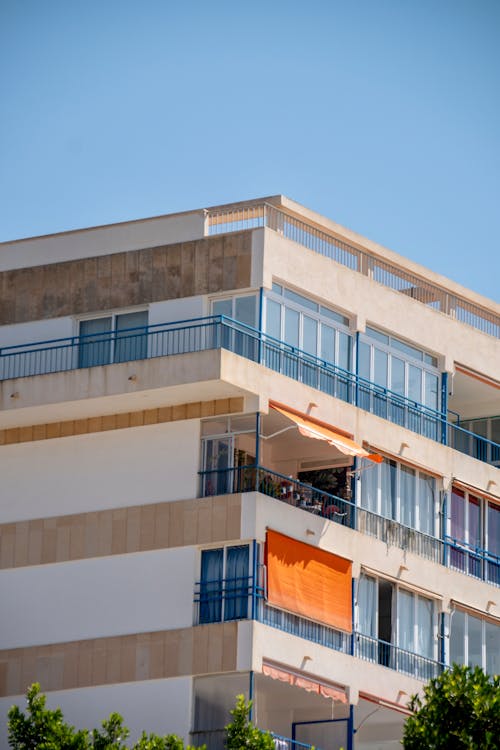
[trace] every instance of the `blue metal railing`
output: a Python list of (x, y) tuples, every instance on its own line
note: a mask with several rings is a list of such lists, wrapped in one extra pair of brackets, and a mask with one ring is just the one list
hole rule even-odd
[[(222, 580), (215, 582), (196, 582), (194, 600), (197, 614), (195, 625), (224, 621), (223, 613), (225, 608), (225, 600), (233, 601), (232, 591), (241, 590), (245, 592), (245, 602), (253, 595), (257, 598), (256, 619), (266, 625), (345, 654), (351, 654), (359, 658), (379, 664), (426, 681), (438, 675), (442, 670), (444, 665), (437, 661), (427, 657), (404, 649), (391, 643), (355, 631), (351, 634), (274, 607), (265, 601), (265, 590), (255, 582), (252, 576)], [(210, 596), (210, 618), (201, 618), (202, 610), (200, 604), (203, 598), (202, 589), (207, 585), (215, 584), (216, 591)], [(250, 619), (250, 608), (246, 606), (242, 615), (238, 619)]]
[(500, 463), (500, 445), (464, 429), (457, 423), (448, 422), (444, 414), (363, 378), (351, 372), (225, 316), (211, 316), (98, 334), (93, 334), (6, 347), (0, 350), (0, 380), (52, 373), (133, 360), (168, 356), (224, 348), (296, 380), (439, 442), (446, 441), (454, 448), (485, 462)]
[(396, 520), (383, 516), (347, 500), (262, 466), (246, 465), (236, 468), (200, 471), (201, 497), (256, 491), (318, 516), (348, 527), (414, 554), (485, 580), (500, 587), (500, 558), (487, 550), (476, 547), (467, 549), (468, 545), (450, 537), (440, 538), (405, 525)]
[(456, 538), (447, 535), (443, 538), (447, 549), (446, 557), (448, 562), (448, 566), (471, 576), (488, 582), (496, 586), (500, 586), (500, 556), (496, 555), (491, 552), (480, 547), (472, 545)]

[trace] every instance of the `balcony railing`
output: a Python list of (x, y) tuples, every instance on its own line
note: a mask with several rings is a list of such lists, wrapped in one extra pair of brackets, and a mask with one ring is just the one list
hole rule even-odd
[(359, 506), (347, 500), (262, 466), (248, 465), (229, 469), (200, 471), (201, 497), (256, 491), (318, 516), (348, 527), (431, 561), (449, 566), (500, 587), (500, 557), (480, 548), (470, 548), (464, 543), (449, 537), (441, 539)]
[(480, 331), (496, 338), (500, 338), (500, 316), (483, 307), (471, 302), (464, 297), (450, 293), (446, 289), (431, 283), (424, 277), (420, 277), (367, 251), (338, 239), (331, 233), (303, 220), (291, 215), (271, 204), (263, 203), (208, 211), (209, 235), (266, 227), (307, 248), (368, 277), (381, 284)]
[[(215, 729), (213, 730), (195, 730), (191, 731), (191, 741), (196, 748), (206, 744), (207, 750), (222, 750), (226, 747), (225, 743), (226, 733), (226, 729)], [(313, 746), (309, 744), (303, 743), (275, 733), (270, 731), (270, 733), (274, 741), (275, 750), (313, 750)], [(321, 748), (314, 746), (315, 750), (321, 750)]]
[[(263, 586), (256, 585), (252, 576), (221, 581), (215, 586), (213, 581), (196, 583), (194, 600), (197, 614), (195, 625), (224, 621), (224, 612), (227, 608), (226, 601), (228, 597), (232, 607), (234, 600), (233, 591), (238, 590), (242, 592), (241, 599), (245, 604), (239, 608), (240, 615), (237, 619), (254, 619), (274, 628), (345, 654), (350, 654), (412, 676), (425, 682), (442, 672), (443, 664), (432, 659), (404, 649), (394, 644), (355, 631), (351, 634), (274, 607), (265, 600), (266, 593)], [(203, 589), (208, 586), (217, 591), (210, 599), (209, 618), (203, 617), (203, 610), (200, 604), (203, 598)], [(253, 599), (257, 605), (251, 608), (246, 603)]]
[(439, 675), (444, 670), (444, 665), (438, 661), (404, 649), (386, 641), (356, 632), (354, 636), (354, 655), (362, 659), (393, 669), (421, 680), (426, 681)]
[(450, 536), (445, 536), (446, 554), (447, 560), (449, 567), (462, 572), (473, 577), (478, 578), (494, 585), (500, 586), (500, 556), (496, 555), (485, 549), (470, 544)]
[(129, 329), (112, 333), (95, 334), (51, 340), (25, 345), (4, 347), (0, 352), (0, 380), (59, 372), (94, 366), (224, 348), (271, 369), (436, 441), (445, 442), (482, 461), (495, 464), (500, 463), (500, 446), (453, 423), (447, 421), (444, 414), (403, 396), (261, 332), (224, 316), (206, 317)]

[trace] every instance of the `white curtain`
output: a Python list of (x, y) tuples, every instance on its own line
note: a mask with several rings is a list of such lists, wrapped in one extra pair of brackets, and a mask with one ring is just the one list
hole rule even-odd
[(358, 602), (358, 629), (362, 634), (376, 638), (377, 636), (377, 623), (376, 592), (377, 594), (376, 579), (361, 575), (358, 584), (357, 600)]

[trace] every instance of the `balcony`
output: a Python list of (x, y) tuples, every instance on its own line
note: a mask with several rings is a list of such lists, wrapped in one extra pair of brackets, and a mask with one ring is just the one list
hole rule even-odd
[(462, 572), (496, 586), (500, 586), (500, 557), (478, 547), (471, 547), (464, 542), (447, 536), (443, 539), (427, 534), (364, 508), (347, 499), (335, 495), (265, 467), (248, 465), (235, 468), (200, 472), (202, 491), (202, 496), (256, 491), (321, 518), (343, 525), (411, 553)]
[(401, 648), (395, 644), (354, 631), (350, 634), (274, 607), (267, 603), (265, 588), (253, 575), (248, 577), (213, 581), (196, 582), (194, 599), (195, 609), (195, 625), (232, 620), (241, 620), (252, 619), (279, 630), (344, 654), (348, 654), (399, 672), (423, 681), (436, 677), (444, 668), (443, 664), (420, 654), (414, 653)]
[(24, 345), (4, 347), (0, 352), (0, 380), (4, 380), (66, 371), (121, 362), (155, 358), (223, 348), (277, 372), (374, 414), (428, 438), (453, 447), (481, 461), (495, 465), (500, 462), (500, 445), (447, 419), (446, 415), (393, 392), (359, 376), (224, 316), (213, 316), (203, 318), (153, 325), (125, 330), (112, 334), (107, 333), (53, 340)]

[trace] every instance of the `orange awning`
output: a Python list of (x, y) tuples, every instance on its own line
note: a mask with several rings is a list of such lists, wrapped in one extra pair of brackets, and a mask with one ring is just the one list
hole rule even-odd
[(266, 545), (265, 554), (267, 574), (267, 596), (269, 603), (275, 606), (346, 632), (352, 632), (352, 563), (348, 560), (321, 549), (268, 529), (266, 536)]
[(347, 700), (346, 691), (339, 687), (327, 684), (318, 680), (314, 677), (297, 673), (280, 666), (265, 662), (263, 662), (262, 671), (264, 675), (283, 682), (293, 686), (300, 687), (309, 692), (313, 692), (323, 697), (346, 704)]
[(322, 440), (333, 446), (343, 454), (365, 458), (380, 464), (383, 459), (379, 454), (371, 454), (350, 438), (342, 434), (332, 426), (329, 425), (289, 407), (283, 405), (278, 402), (269, 401), (269, 406), (277, 411), (295, 423), (303, 436), (316, 439)]

